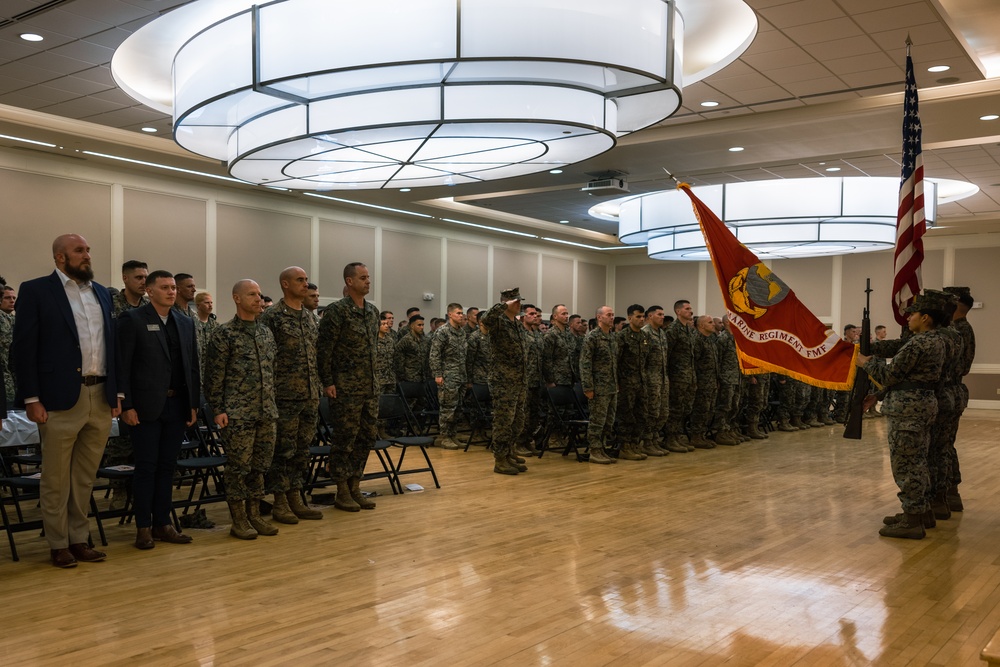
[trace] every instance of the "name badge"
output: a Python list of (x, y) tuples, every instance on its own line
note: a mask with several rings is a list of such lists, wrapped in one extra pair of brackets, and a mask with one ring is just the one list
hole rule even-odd
[(151, 332), (159, 332), (160, 330), (160, 326), (155, 324), (147, 324), (147, 330)]

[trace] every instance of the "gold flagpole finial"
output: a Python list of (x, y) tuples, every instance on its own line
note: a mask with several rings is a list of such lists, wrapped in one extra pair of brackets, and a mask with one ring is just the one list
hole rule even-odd
[(911, 47), (913, 43), (910, 35), (908, 32), (905, 42), (905, 44), (907, 48), (907, 55), (910, 55), (910, 47)]
[(678, 189), (681, 187), (681, 182), (670, 172), (665, 168), (661, 167), (668, 177), (674, 181)]

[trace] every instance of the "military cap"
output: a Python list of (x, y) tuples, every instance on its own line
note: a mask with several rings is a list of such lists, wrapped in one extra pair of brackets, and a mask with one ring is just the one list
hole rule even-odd
[(974, 302), (970, 288), (965, 286), (950, 286), (944, 288), (944, 291), (955, 296), (960, 304), (961, 303), (967, 307), (971, 308)]
[(926, 290), (923, 294), (917, 296), (912, 304), (907, 308), (905, 312), (910, 313), (921, 311), (939, 311), (944, 312), (947, 304), (951, 301), (951, 295), (934, 290)]
[(519, 292), (519, 287), (508, 289), (501, 291), (500, 298), (501, 302), (506, 303), (512, 301), (519, 301), (523, 300)]

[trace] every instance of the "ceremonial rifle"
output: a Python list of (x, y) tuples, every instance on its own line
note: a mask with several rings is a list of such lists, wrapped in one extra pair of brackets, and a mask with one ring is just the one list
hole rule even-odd
[[(864, 370), (859, 368), (856, 372), (848, 406), (849, 410), (843, 437), (851, 439), (862, 439), (862, 420), (865, 409), (864, 402), (870, 391), (870, 378)], [(866, 305), (863, 312), (862, 327), (860, 338), (860, 354), (867, 356), (871, 354), (870, 321), (870, 295), (872, 291), (870, 284), (870, 279), (866, 279)]]

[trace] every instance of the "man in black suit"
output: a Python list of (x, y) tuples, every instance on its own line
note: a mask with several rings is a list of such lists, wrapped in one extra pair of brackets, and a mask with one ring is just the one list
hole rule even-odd
[(191, 543), (192, 538), (176, 531), (170, 521), (173, 473), (186, 427), (194, 425), (200, 389), (200, 383), (196, 336), (192, 318), (177, 315), (173, 308), (177, 292), (174, 276), (161, 270), (150, 273), (146, 279), (146, 293), (151, 303), (123, 312), (118, 321), (118, 354), (119, 386), (122, 392), (122, 419), (131, 429), (135, 466), (133, 481), (134, 510), (137, 532), (135, 547), (148, 550), (154, 547), (154, 539), (177, 544)]
[(108, 289), (94, 282), (89, 243), (82, 236), (70, 234), (57, 237), (52, 248), (56, 269), (51, 275), (24, 282), (21, 287), (12, 348), (17, 386), (17, 404), (25, 406), (28, 419), (38, 424), (42, 445), (42, 469), (40, 485), (40, 503), (45, 536), (50, 545), (52, 565), (63, 568), (74, 567), (78, 561), (89, 562), (103, 561), (107, 555), (89, 547), (89, 507), (93, 485), (114, 417), (120, 413), (115, 371), (115, 328), (111, 320), (112, 304)]

